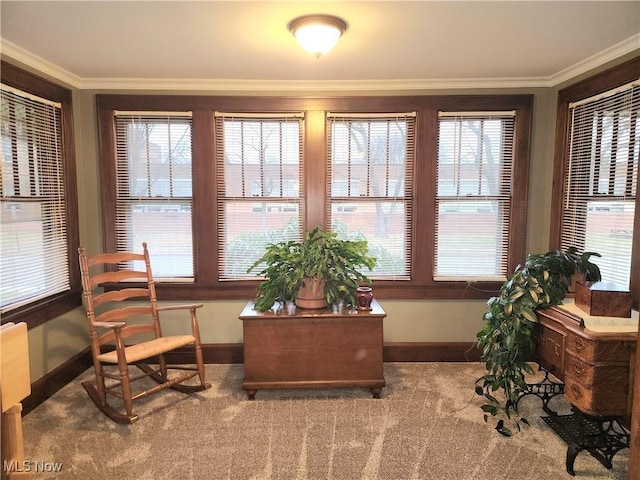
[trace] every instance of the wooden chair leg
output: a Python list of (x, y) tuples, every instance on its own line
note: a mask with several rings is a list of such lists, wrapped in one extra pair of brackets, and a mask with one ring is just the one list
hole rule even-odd
[(98, 409), (104, 413), (110, 419), (117, 423), (126, 424), (131, 424), (135, 422), (140, 418), (136, 415), (126, 415), (119, 412), (113, 408), (105, 401), (101, 399), (93, 382), (87, 381), (82, 383), (82, 385)]
[(120, 378), (122, 394), (122, 398), (127, 416), (132, 417), (133, 415), (133, 408), (132, 393), (130, 379), (128, 371), (128, 367), (125, 363), (124, 368), (120, 365), (119, 370)]
[(101, 405), (107, 405), (107, 399), (103, 368), (101, 364), (98, 363), (94, 365), (95, 379), (95, 388), (99, 401)]
[(159, 368), (160, 375), (166, 380), (168, 378), (168, 374), (166, 362), (164, 354), (159, 354), (158, 356)]
[(197, 345), (195, 349), (197, 368), (200, 384), (204, 386), (206, 385), (205, 381), (205, 377), (204, 364), (201, 346)]
[(203, 356), (202, 353), (200, 336), (198, 323), (197, 320), (197, 316), (195, 308), (190, 309), (191, 328), (195, 339), (194, 343), (196, 360), (198, 374), (201, 386), (206, 389), (210, 388), (212, 385), (205, 383), (205, 377)]

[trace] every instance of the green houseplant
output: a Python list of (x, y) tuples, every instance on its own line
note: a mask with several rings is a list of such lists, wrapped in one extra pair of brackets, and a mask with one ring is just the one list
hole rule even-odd
[(303, 242), (287, 241), (267, 245), (264, 255), (249, 267), (248, 273), (264, 264), (258, 274), (266, 279), (259, 285), (254, 307), (262, 311), (270, 310), (276, 302), (283, 305), (296, 299), (301, 288), (310, 287), (312, 282), (317, 282), (324, 287), (323, 300), (330, 305), (342, 301), (346, 305), (355, 305), (355, 291), (360, 284), (371, 284), (371, 280), (359, 270), (365, 267), (372, 271), (377, 259), (368, 256), (368, 245), (366, 240), (343, 240), (338, 238), (335, 232), (326, 232), (319, 226), (306, 234)]
[(514, 433), (504, 421), (511, 421), (519, 431), (521, 422), (527, 424), (526, 419), (520, 417), (517, 408), (518, 399), (527, 389), (525, 374), (534, 372), (528, 362), (535, 349), (534, 326), (537, 322), (536, 309), (560, 304), (568, 293), (575, 272), (587, 280), (600, 281), (600, 271), (597, 265), (590, 261), (590, 256), (601, 256), (592, 252), (578, 253), (576, 248), (571, 247), (566, 252), (555, 250), (542, 254), (530, 254), (524, 264), (518, 266), (502, 285), (499, 296), (488, 299), (488, 310), (483, 317), (486, 325), (477, 335), (478, 347), (481, 351), (481, 359), (488, 373), (477, 379), (475, 389), (476, 393), (483, 396), (488, 402), (481, 406), (485, 421), (490, 417), (497, 417), (496, 431), (508, 437)]

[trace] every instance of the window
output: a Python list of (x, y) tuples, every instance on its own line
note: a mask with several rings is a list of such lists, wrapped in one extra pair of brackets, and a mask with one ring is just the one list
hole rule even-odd
[(141, 251), (143, 241), (148, 243), (155, 277), (160, 281), (164, 278), (193, 279), (192, 200), (192, 138), (190, 113), (175, 113), (159, 114), (140, 112), (116, 112), (115, 116), (117, 161), (116, 166), (116, 216), (115, 231), (117, 242), (117, 251)]
[(603, 281), (627, 290), (630, 285), (631, 266), (638, 176), (638, 154), (640, 147), (640, 79), (615, 89), (569, 104), (569, 133), (562, 221), (561, 245), (564, 249), (576, 245), (580, 250), (599, 252), (602, 256), (593, 260), (601, 269)]
[[(77, 250), (77, 206), (75, 194), (75, 179), (70, 127), (70, 92), (3, 62), (2, 69), (0, 128), (1, 155), (0, 214), (1, 223), (0, 230), (2, 255), (0, 262), (0, 311), (4, 321), (26, 320), (31, 328), (79, 305), (78, 283), (77, 260), (69, 255)], [(46, 309), (46, 316), (41, 313), (41, 307)]]
[(248, 274), (247, 269), (263, 255), (265, 246), (270, 243), (292, 240), (300, 240), (302, 236), (301, 216), (304, 205), (302, 142), (304, 130), (303, 114), (248, 115), (225, 113), (216, 113), (216, 161), (218, 181), (217, 195), (219, 262), (219, 280), (226, 280), (256, 277), (256, 270)]
[[(175, 231), (140, 230), (147, 219), (190, 215), (191, 230), (180, 232), (181, 253), (192, 260), (193, 272), (179, 271), (186, 277), (176, 278), (174, 265), (188, 265), (170, 260), (166, 279), (156, 287), (161, 300), (246, 299), (254, 297), (259, 280), (246, 270), (263, 254), (266, 243), (298, 239), (318, 225), (337, 232), (344, 238), (366, 238), (378, 263), (374, 272), (365, 272), (374, 279), (376, 295), (382, 298), (486, 298), (486, 291), (498, 288), (499, 267), (510, 271), (525, 258), (529, 141), (532, 95), (399, 96), (387, 97), (259, 97), (168, 95), (98, 95), (102, 219), (107, 252), (146, 240), (154, 254), (153, 237), (179, 234)], [(475, 218), (493, 219), (486, 227), (495, 238), (495, 257), (486, 265), (472, 265), (476, 270), (436, 275), (436, 243), (442, 248), (453, 241), (436, 228), (470, 207)], [(486, 134), (485, 145), (479, 154), (480, 170), (466, 170), (464, 177), (443, 177), (440, 190), (438, 173), (440, 120), (448, 125), (457, 120), (466, 132), (460, 140), (470, 141), (468, 130), (479, 127)], [(173, 169), (160, 170), (154, 162), (169, 147), (149, 135), (137, 133), (142, 146), (115, 148), (132, 135), (126, 128), (157, 129), (157, 117), (170, 118), (171, 131), (188, 118), (166, 112), (191, 112), (191, 177), (180, 174), (178, 162), (188, 162), (183, 156), (172, 160)], [(456, 159), (458, 167), (470, 168), (470, 149)], [(464, 121), (438, 113), (468, 111)], [(497, 117), (478, 117), (474, 112), (501, 112)], [(158, 222), (155, 226), (174, 230), (169, 222)], [(453, 153), (441, 159), (454, 164)], [(505, 251), (496, 252), (500, 241)], [(438, 217), (435, 200), (441, 203)], [(450, 195), (459, 190), (460, 198)]]
[(640, 223), (640, 210), (637, 192), (639, 144), (640, 138), (638, 118), (639, 108), (639, 86), (640, 56), (558, 91), (557, 125), (552, 204), (551, 239), (553, 249), (571, 245), (583, 251), (595, 251), (604, 256), (600, 259), (594, 258), (602, 270), (604, 281), (632, 291), (634, 308), (638, 308), (640, 291), (640, 250), (638, 230)]
[(513, 181), (513, 168), (515, 112), (439, 112), (437, 178), (435, 264), (435, 280), (461, 280), (468, 278), (491, 280), (504, 280), (509, 272), (508, 252), (511, 241), (509, 234)]
[(372, 278), (381, 279), (411, 279), (411, 240), (412, 182), (415, 135), (415, 114), (341, 115), (328, 113), (328, 172), (327, 210), (330, 228), (344, 238), (368, 241), (371, 256), (378, 260), (373, 272), (363, 272)]

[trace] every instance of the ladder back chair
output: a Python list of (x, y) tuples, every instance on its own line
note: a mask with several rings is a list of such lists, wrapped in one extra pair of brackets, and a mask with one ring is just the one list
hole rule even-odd
[[(113, 421), (120, 423), (132, 423), (138, 420), (138, 415), (133, 413), (133, 401), (167, 388), (186, 393), (201, 391), (212, 387), (205, 380), (204, 366), (196, 311), (203, 304), (174, 305), (162, 306), (158, 305), (147, 245), (143, 243), (143, 253), (124, 252), (114, 253), (104, 253), (88, 258), (83, 247), (79, 248), (79, 255), (83, 294), (83, 300), (89, 323), (95, 380), (85, 381), (82, 385), (98, 408)], [(191, 334), (163, 336), (160, 320), (160, 311), (183, 310), (190, 312)], [(191, 346), (195, 355), (196, 366), (168, 365), (164, 354), (184, 346)], [(147, 377), (155, 381), (157, 385), (134, 393), (131, 383)], [(114, 408), (109, 400), (109, 395), (121, 399), (123, 408)], [(142, 371), (133, 376), (129, 372), (132, 364)], [(184, 382), (197, 376), (199, 381)], [(142, 261), (144, 268), (134, 269)]]

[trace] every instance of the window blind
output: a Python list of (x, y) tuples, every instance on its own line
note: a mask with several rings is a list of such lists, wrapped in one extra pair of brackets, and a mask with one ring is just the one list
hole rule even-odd
[(436, 212), (436, 236), (434, 262), (434, 279), (439, 281), (452, 280), (503, 280), (508, 273), (509, 229), (511, 206), (514, 145), (515, 111), (503, 112), (439, 112)]
[(67, 226), (64, 184), (64, 166), (62, 152), (61, 105), (4, 85), (0, 86), (1, 103), (0, 132), (2, 153), (1, 172), (1, 252), (0, 273), (1, 279), (0, 312), (4, 313), (26, 304), (70, 289), (67, 241)]
[(141, 251), (143, 241), (148, 243), (154, 274), (157, 280), (193, 280), (192, 203), (192, 121), (190, 112), (133, 112), (115, 111), (116, 140), (116, 234), (118, 251)]
[(562, 221), (561, 244), (563, 249), (574, 246), (583, 251), (593, 251), (601, 254), (602, 258), (591, 258), (600, 267), (603, 281), (628, 290), (630, 284), (631, 256), (634, 233), (634, 222), (638, 175), (638, 154), (640, 147), (640, 79), (610, 91), (569, 105), (569, 135), (564, 203)]
[(402, 280), (411, 278), (411, 253), (413, 194), (413, 168), (415, 144), (415, 112), (405, 113), (359, 114), (327, 113), (327, 142), (328, 162), (327, 207), (330, 229), (342, 238), (357, 240), (367, 240), (370, 254), (378, 260), (373, 272), (362, 272), (373, 278)]
[(267, 244), (291, 240), (302, 240), (303, 228), (301, 220), (304, 216), (303, 157), (304, 117), (302, 113), (250, 114), (215, 112), (215, 130), (217, 185), (217, 209), (219, 244), (219, 280), (230, 280), (256, 278), (259, 269), (248, 273), (247, 269), (263, 255)]

